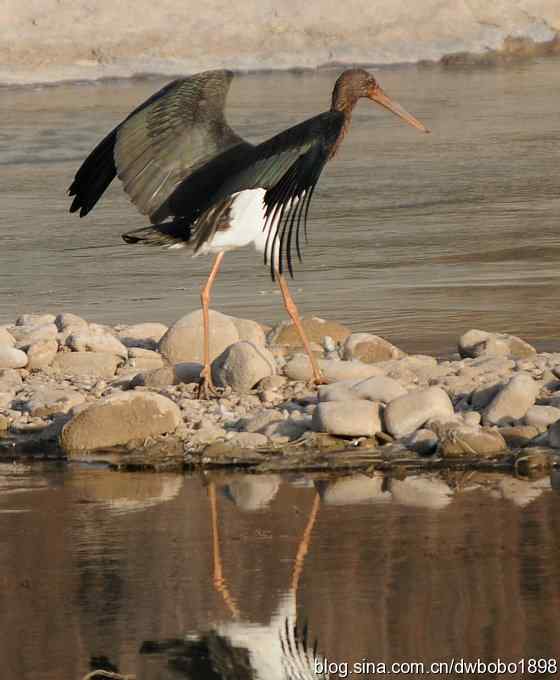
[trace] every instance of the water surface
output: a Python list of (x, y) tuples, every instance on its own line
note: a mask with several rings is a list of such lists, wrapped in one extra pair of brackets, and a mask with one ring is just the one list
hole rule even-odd
[[(355, 330), (379, 333), (411, 350), (449, 351), (460, 334), (470, 327), (513, 332), (544, 347), (557, 347), (557, 304), (560, 283), (558, 226), (560, 211), (560, 60), (548, 60), (502, 69), (449, 71), (439, 68), (380, 69), (378, 76), (385, 90), (434, 130), (431, 135), (420, 134), (370, 102), (361, 102), (339, 156), (329, 164), (319, 184), (311, 213), (310, 240), (292, 286), (303, 313), (345, 321)], [(100, 322), (172, 321), (198, 306), (199, 287), (209, 272), (210, 259), (122, 244), (120, 233), (145, 224), (116, 183), (85, 220), (69, 214), (66, 191), (76, 169), (98, 140), (133, 108), (163, 83), (155, 80), (0, 89), (0, 175), (2, 186), (2, 219), (0, 223), (0, 322), (7, 322), (23, 311), (69, 310)], [(255, 142), (327, 108), (336, 71), (309, 73), (267, 73), (237, 77), (232, 87), (228, 109), (229, 121), (242, 135)], [(213, 306), (219, 310), (269, 323), (285, 318), (280, 297), (258, 255), (249, 249), (228, 255), (214, 291)]]
[(557, 659), (560, 655), (560, 534), (558, 482), (547, 478), (531, 481), (477, 474), (398, 479), (359, 475), (330, 481), (272, 475), (208, 477), (119, 473), (94, 468), (37, 466), (25, 473), (10, 472), (3, 466), (0, 489), (0, 647), (4, 680), (77, 680), (88, 671), (91, 658), (104, 657), (124, 673), (136, 673), (138, 680), (215, 679), (204, 664), (203, 643), (235, 650), (253, 666), (254, 678), (272, 680), (266, 671), (266, 661), (280, 659), (279, 628), (286, 618), (302, 627), (306, 621), (322, 656), (336, 663), (353, 663), (364, 658), (378, 663), (477, 660)]

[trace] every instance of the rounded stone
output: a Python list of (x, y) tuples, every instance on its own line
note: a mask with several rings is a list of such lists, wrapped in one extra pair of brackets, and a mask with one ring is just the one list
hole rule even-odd
[(553, 406), (540, 405), (530, 406), (524, 417), (524, 422), (528, 425), (532, 425), (538, 427), (547, 427), (559, 420), (560, 420), (560, 408)]
[(33, 395), (24, 405), (24, 410), (34, 417), (45, 417), (57, 414), (66, 413), (71, 409), (85, 401), (84, 395), (71, 388), (52, 388), (46, 387), (36, 391)]
[(5, 346), (13, 347), (15, 343), (14, 337), (4, 328), (0, 328), (0, 347)]
[(446, 419), (454, 414), (452, 402), (446, 392), (438, 387), (431, 387), (426, 389), (413, 391), (395, 399), (388, 404), (384, 412), (384, 418), (385, 428), (393, 437), (397, 438), (411, 434), (432, 418), (439, 418)]
[(518, 337), (502, 333), (492, 333), (475, 329), (472, 329), (463, 334), (459, 340), (458, 349), (461, 357), (497, 356), (508, 356), (515, 359), (530, 357), (536, 354), (536, 349)]
[[(325, 379), (329, 382), (336, 382), (348, 380), (356, 381), (365, 379), (369, 377), (383, 375), (383, 370), (373, 365), (369, 365), (358, 361), (326, 360), (318, 359), (317, 363)], [(285, 366), (284, 371), (287, 377), (293, 380), (302, 381), (310, 380), (313, 376), (310, 360), (307, 355), (298, 354), (291, 359)]]
[(27, 313), (19, 316), (16, 320), (15, 325), (18, 326), (41, 326), (47, 324), (53, 324), (55, 321), (55, 316), (51, 314), (43, 314)]
[(268, 350), (246, 341), (239, 341), (229, 346), (214, 361), (212, 365), (212, 376), (216, 385), (224, 387), (229, 386), (236, 392), (247, 392), (254, 388), (260, 380), (275, 373), (276, 369), (275, 360)]
[(560, 420), (554, 423), (549, 427), (548, 434), (548, 440), (551, 447), (556, 448), (560, 448)]
[(66, 345), (74, 351), (81, 352), (92, 352), (112, 354), (125, 359), (128, 357), (128, 350), (118, 339), (111, 334), (91, 333), (87, 332), (79, 332), (71, 335), (67, 338)]
[(51, 364), (50, 368), (53, 372), (78, 376), (84, 376), (88, 375), (105, 378), (111, 378), (115, 375), (119, 362), (119, 358), (115, 355), (107, 353), (87, 352), (58, 352)]
[(58, 344), (57, 340), (42, 340), (31, 345), (27, 350), (28, 362), (27, 368), (30, 370), (39, 369), (43, 369), (49, 366), (56, 356), (58, 349)]
[(312, 421), (312, 428), (317, 432), (322, 432), (334, 435), (355, 437), (362, 436), (367, 436), (371, 437), (381, 430), (380, 403), (365, 400), (343, 402), (336, 401), (319, 403), (313, 414)]
[(153, 350), (157, 348), (159, 342), (168, 330), (167, 326), (163, 324), (155, 322), (145, 322), (128, 326), (120, 330), (118, 335), (121, 342), (127, 347), (138, 347)]
[(356, 359), (369, 364), (394, 359), (402, 358), (405, 354), (401, 350), (383, 338), (372, 334), (364, 333), (353, 333), (345, 340), (342, 352), (342, 358), (346, 360)]
[(15, 328), (13, 333), (16, 340), (16, 346), (23, 350), (27, 350), (28, 347), (37, 342), (45, 340), (51, 340), (57, 338), (58, 330), (53, 323), (34, 327), (23, 326), (20, 328)]
[(494, 457), (499, 453), (505, 454), (507, 451), (507, 445), (505, 439), (497, 429), (463, 426), (449, 431), (442, 439), (439, 449), (440, 455), (445, 458), (472, 457)]
[(255, 321), (247, 319), (243, 319), (234, 317), (230, 317), (239, 334), (239, 340), (251, 342), (258, 347), (266, 347), (266, 338), (265, 333), (261, 325)]
[(405, 446), (409, 449), (412, 450), (421, 455), (431, 455), (436, 451), (439, 441), (438, 436), (431, 430), (422, 428), (417, 430), (404, 441)]
[(529, 375), (524, 373), (520, 373), (511, 378), (509, 382), (500, 390), (488, 405), (484, 411), (483, 420), (484, 424), (497, 425), (507, 425), (524, 417), (530, 407), (534, 405), (539, 391), (539, 384)]
[(159, 388), (183, 383), (188, 384), (200, 381), (200, 374), (203, 367), (202, 364), (194, 362), (183, 362), (172, 366), (165, 366), (151, 370), (146, 371), (135, 375), (131, 382), (130, 387), (144, 386), (154, 388)]
[(88, 322), (82, 318), (74, 314), (70, 313), (62, 313), (57, 315), (54, 322), (60, 332), (71, 327), (76, 329), (86, 329), (88, 326)]
[(174, 432), (182, 423), (181, 412), (177, 405), (165, 396), (146, 391), (118, 393), (93, 404), (73, 417), (63, 428), (60, 439), (62, 448), (69, 454), (121, 445), (134, 440), (143, 440), (147, 438)]
[[(203, 363), (204, 359), (202, 310), (197, 310), (183, 317), (173, 324), (161, 339), (159, 345), (159, 350), (169, 363), (174, 364), (184, 362), (192, 362)], [(210, 309), (209, 316), (209, 332), (210, 362), (218, 356), (229, 346), (239, 340), (239, 334), (232, 319), (228, 316)]]
[(25, 352), (17, 348), (6, 345), (2, 345), (0, 348), (0, 369), (17, 369), (26, 367), (28, 362), (28, 358)]
[[(342, 342), (351, 334), (351, 330), (347, 327), (335, 321), (330, 321), (316, 317), (312, 317), (308, 319), (304, 318), (301, 322), (304, 330), (310, 343), (317, 343), (322, 350), (323, 337), (328, 336), (336, 342)], [(299, 333), (295, 325), (291, 322), (282, 322), (269, 334), (269, 345), (281, 345), (296, 348), (303, 346)]]
[(407, 394), (407, 390), (398, 382), (390, 377), (382, 376), (374, 376), (361, 381), (354, 384), (352, 389), (360, 398), (375, 401), (380, 401), (387, 404), (397, 398)]

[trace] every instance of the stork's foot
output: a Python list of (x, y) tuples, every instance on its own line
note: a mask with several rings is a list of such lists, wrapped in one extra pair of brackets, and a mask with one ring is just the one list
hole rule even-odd
[(207, 400), (213, 398), (218, 398), (220, 395), (220, 391), (213, 385), (210, 366), (205, 366), (201, 371), (199, 383), (195, 395), (196, 399), (203, 399)]
[(320, 374), (316, 374), (312, 380), (312, 384), (316, 386), (325, 385), (329, 384), (329, 382), (322, 373), (318, 373)]

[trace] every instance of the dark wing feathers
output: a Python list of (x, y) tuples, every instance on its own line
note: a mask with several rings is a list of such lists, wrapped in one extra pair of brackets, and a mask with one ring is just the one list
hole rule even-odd
[[(320, 175), (341, 132), (344, 122), (343, 113), (329, 111), (297, 125), (254, 147), (241, 145), (226, 151), (192, 174), (187, 180), (180, 184), (167, 201), (172, 214), (181, 215), (189, 212), (196, 202), (199, 207), (199, 214), (205, 214), (211, 206), (220, 205), (236, 193), (248, 189), (265, 188), (266, 227), (278, 220), (278, 229), (269, 232), (269, 237), (265, 251), (265, 262), (270, 262), (271, 272), (274, 277), (275, 259), (272, 255), (279, 246), (279, 272), (283, 273), (285, 260), (292, 275), (292, 248), (295, 233), (296, 252), (301, 259), (299, 232), (302, 224), (306, 235), (306, 223), (311, 197)], [(211, 238), (215, 230), (212, 221), (198, 219), (194, 226), (196, 230), (196, 249)]]
[(117, 129), (114, 129), (97, 145), (79, 169), (69, 189), (69, 195), (74, 197), (70, 209), (72, 213), (80, 209), (80, 217), (86, 215), (95, 205), (116, 175), (116, 168), (113, 156), (113, 150), (115, 142)]
[(92, 209), (116, 174), (123, 182), (125, 190), (141, 213), (149, 215), (152, 222), (161, 221), (171, 215), (166, 205), (167, 199), (178, 185), (194, 171), (225, 150), (244, 141), (228, 126), (224, 116), (225, 101), (233, 75), (230, 71), (219, 70), (200, 73), (168, 84), (136, 109), (100, 143), (79, 169), (69, 191), (74, 197), (71, 210), (80, 210), (81, 217)]
[[(266, 228), (276, 224), (277, 228), (270, 230), (265, 255), (274, 277), (277, 253), (279, 273), (286, 267), (293, 274), (292, 253), (293, 245), (301, 260), (300, 230), (307, 236), (307, 219), (311, 198), (322, 171), (343, 129), (344, 117), (340, 112), (328, 111), (291, 128), (256, 146), (247, 143), (228, 126), (224, 116), (225, 101), (232, 77), (231, 71), (206, 71), (169, 83), (137, 108), (118, 126), (102, 140), (78, 170), (69, 190), (74, 197), (70, 210), (85, 215), (93, 208), (117, 173), (125, 190), (141, 213), (148, 215), (155, 228), (170, 240), (186, 228), (196, 251), (212, 237), (228, 213), (233, 194), (249, 189), (262, 188), (266, 190), (265, 198)], [(174, 217), (170, 233), (164, 220)], [(143, 239), (139, 229), (133, 238), (154, 242), (154, 239)]]

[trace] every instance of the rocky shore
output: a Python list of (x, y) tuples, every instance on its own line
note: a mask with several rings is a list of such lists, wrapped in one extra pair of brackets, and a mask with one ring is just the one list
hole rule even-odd
[(5, 460), (29, 457), (63, 457), (90, 461), (104, 460), (120, 466), (143, 464), (162, 469), (185, 464), (251, 466), (259, 470), (357, 468), (405, 462), (409, 465), (476, 464), (552, 467), (560, 455), (560, 353), (539, 353), (525, 341), (512, 335), (470, 330), (458, 340), (458, 353), (446, 359), (407, 354), (382, 337), (356, 332), (336, 322), (313, 318), (303, 321), (328, 384), (316, 388), (311, 382), (310, 363), (290, 322), (266, 329), (256, 322), (211, 312), (211, 348), (213, 379), (223, 392), (216, 400), (197, 400), (195, 393), (202, 360), (201, 312), (195, 310), (168, 327), (157, 322), (111, 327), (87, 321), (73, 314), (26, 314), (0, 328), (0, 457)]

